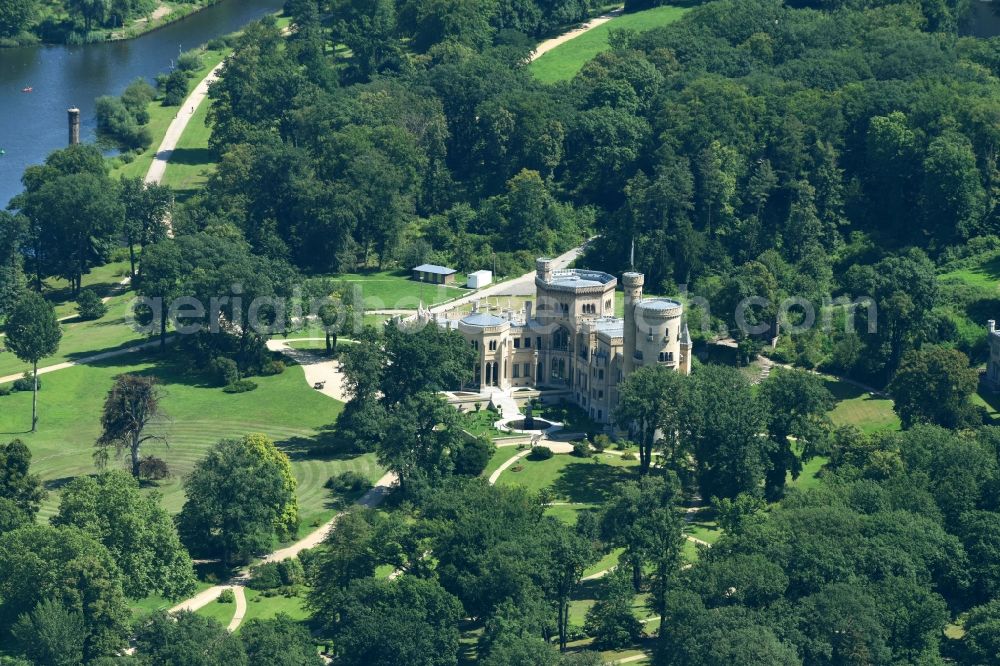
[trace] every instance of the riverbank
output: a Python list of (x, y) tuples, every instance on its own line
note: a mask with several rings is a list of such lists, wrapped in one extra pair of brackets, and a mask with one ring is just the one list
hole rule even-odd
[[(146, 175), (160, 145), (171, 123), (181, 113), (190, 111), (179, 106), (164, 106), (162, 93), (146, 107), (149, 117), (148, 127), (152, 137), (152, 142), (148, 147), (130, 159), (123, 157), (110, 158), (113, 177), (142, 177)], [(187, 97), (225, 58), (232, 51), (228, 46), (221, 49), (201, 51), (202, 66), (193, 72), (188, 81)]]
[(168, 0), (162, 0), (148, 14), (131, 19), (126, 26), (114, 25), (110, 28), (102, 27), (85, 32), (77, 31), (76, 19), (58, 2), (47, 6), (38, 23), (28, 28), (17, 36), (0, 38), (0, 48), (11, 48), (36, 45), (75, 45), (130, 40), (160, 29), (194, 15), (224, 0), (192, 0), (188, 2), (179, 2)]

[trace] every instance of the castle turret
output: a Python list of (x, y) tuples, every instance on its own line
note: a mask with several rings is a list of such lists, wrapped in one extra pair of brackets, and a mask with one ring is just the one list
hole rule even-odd
[(545, 283), (551, 282), (552, 278), (553, 264), (553, 260), (546, 258), (538, 258), (536, 261), (536, 271), (537, 279)]
[(693, 345), (687, 323), (685, 321), (680, 336), (680, 363), (679, 370), (686, 375), (691, 375), (691, 363), (693, 351)]
[(636, 336), (635, 305), (642, 299), (642, 289), (644, 282), (644, 275), (640, 273), (628, 272), (623, 275), (622, 281), (624, 294), (623, 367), (624, 374), (626, 378), (634, 369), (634, 354), (636, 350)]

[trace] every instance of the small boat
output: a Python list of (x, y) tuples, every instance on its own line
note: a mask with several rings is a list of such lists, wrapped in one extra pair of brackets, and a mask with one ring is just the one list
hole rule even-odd
[(33, 87), (29, 86), (25, 87), (22, 90), (23, 93), (29, 93), (33, 92)]
[(4, 149), (0, 148), (0, 156), (4, 156), (6, 154)]

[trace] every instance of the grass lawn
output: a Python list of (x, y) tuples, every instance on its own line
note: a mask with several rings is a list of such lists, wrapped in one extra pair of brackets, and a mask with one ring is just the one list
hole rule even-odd
[(302, 621), (308, 619), (309, 615), (305, 608), (305, 592), (298, 596), (288, 597), (279, 595), (268, 597), (264, 596), (262, 592), (246, 588), (245, 592), (247, 600), (247, 611), (241, 626), (245, 626), (246, 622), (253, 619), (270, 619), (281, 613), (289, 615), (293, 620)]
[(821, 456), (816, 456), (803, 464), (802, 470), (798, 478), (793, 480), (789, 472), (786, 481), (786, 486), (797, 488), (803, 491), (809, 490), (816, 487), (821, 483), (821, 479), (818, 475), (822, 467), (828, 462), (828, 458)]
[(464, 412), (461, 415), (462, 427), (470, 433), (477, 436), (484, 436), (492, 439), (497, 436), (508, 435), (494, 427), (494, 423), (501, 418), (497, 413), (485, 408), (478, 411)]
[(492, 457), (490, 461), (480, 476), (488, 479), (498, 468), (511, 458), (522, 451), (516, 446), (508, 446), (506, 447), (498, 448)]
[[(90, 321), (68, 320), (61, 324), (63, 334), (56, 354), (41, 361), (38, 367), (45, 367), (125, 346), (129, 346), (144, 341), (144, 336), (130, 327), (130, 304), (133, 298), (132, 294), (125, 294), (111, 298), (107, 305), (109, 311), (102, 319)], [(21, 361), (11, 353), (2, 353), (0, 357), (0, 376), (5, 376), (30, 370), (30, 365)], [(47, 379), (49, 375), (42, 378), (43, 384)]]
[(826, 385), (837, 400), (837, 406), (829, 413), (835, 425), (853, 425), (866, 434), (884, 430), (897, 430), (901, 428), (900, 420), (893, 410), (892, 400), (874, 395), (850, 383), (826, 377)]
[(706, 542), (710, 544), (714, 544), (722, 534), (722, 531), (714, 521), (699, 521), (695, 520), (686, 524), (684, 530), (684, 534)]
[[(136, 617), (162, 610), (167, 610), (175, 605), (176, 601), (170, 600), (158, 595), (153, 595), (139, 600), (129, 600), (129, 604), (133, 614)], [(199, 580), (196, 584), (196, 588), (192, 595), (198, 593), (207, 588), (212, 586), (212, 583)]]
[(225, 628), (234, 617), (236, 609), (236, 605), (235, 601), (228, 603), (219, 603), (216, 599), (194, 612), (201, 616), (214, 619), (220, 623)]
[[(94, 290), (99, 296), (104, 297), (110, 295), (124, 277), (128, 275), (129, 265), (128, 261), (113, 262), (94, 268), (87, 274), (82, 277), (82, 287)], [(77, 314), (77, 303), (71, 292), (68, 281), (60, 278), (50, 278), (43, 281), (43, 294), (53, 305), (59, 318)]]
[(208, 147), (211, 130), (207, 123), (210, 102), (206, 101), (200, 105), (186, 127), (166, 167), (161, 183), (174, 190), (178, 200), (183, 201), (202, 188), (216, 167), (216, 159)]
[[(332, 275), (330, 279), (356, 284), (360, 287), (366, 310), (416, 310), (421, 302), (426, 306), (443, 302), (472, 292), (467, 289), (451, 285), (439, 285), (420, 282), (411, 279), (409, 270), (377, 271), (362, 273)], [(465, 277), (457, 274), (455, 284), (465, 284)]]
[[(168, 127), (178, 113), (190, 111), (176, 106), (163, 106), (161, 98), (150, 102), (147, 108), (150, 119), (148, 126), (153, 138), (151, 145), (130, 162), (126, 164), (118, 160), (111, 172), (112, 177), (144, 177), (150, 166)], [(203, 51), (202, 56), (202, 67), (193, 73), (188, 82), (188, 93), (229, 53), (228, 49), (214, 51)], [(199, 107), (207, 110), (208, 102), (206, 101)]]
[(116, 375), (127, 372), (155, 375), (160, 380), (164, 395), (162, 406), (169, 419), (154, 428), (168, 438), (169, 447), (151, 442), (143, 451), (163, 458), (169, 464), (173, 477), (157, 484), (165, 509), (176, 513), (184, 501), (181, 481), (211, 445), (223, 438), (238, 437), (249, 432), (262, 432), (272, 437), (291, 458), (297, 485), (303, 532), (327, 519), (334, 511), (324, 484), (331, 474), (352, 469), (375, 481), (382, 473), (372, 454), (353, 456), (315, 453), (310, 450), (324, 439), (324, 431), (332, 424), (343, 405), (307, 387), (300, 366), (291, 365), (281, 376), (254, 378), (260, 388), (248, 393), (229, 395), (217, 388), (205, 386), (171, 360), (136, 353), (93, 365), (79, 366), (45, 375), (39, 398), (39, 432), (25, 433), (30, 420), (31, 394), (17, 393), (0, 398), (0, 439), (22, 438), (33, 452), (32, 470), (41, 476), (50, 493), (41, 510), (42, 519), (54, 514), (58, 504), (58, 488), (76, 476), (95, 472), (92, 460), (93, 444), (99, 433), (99, 415), (103, 400)]
[(689, 540), (685, 540), (682, 546), (682, 560), (689, 563), (697, 562), (699, 558), (699, 549), (703, 547)]
[(662, 6), (652, 9), (623, 15), (605, 23), (561, 45), (545, 54), (531, 64), (530, 69), (537, 79), (549, 83), (571, 79), (585, 64), (601, 52), (609, 48), (608, 40), (611, 30), (629, 29), (641, 32), (672, 23), (680, 18), (687, 11), (686, 7)]
[(988, 419), (987, 423), (996, 424), (1000, 419), (1000, 394), (993, 393), (984, 387), (980, 386), (977, 392), (972, 395), (972, 403), (983, 406), (986, 410)]
[[(627, 461), (618, 456), (606, 453), (598, 454), (598, 461), (575, 457), (569, 454), (558, 454), (547, 460), (533, 460), (530, 455), (503, 473), (498, 480), (498, 484), (521, 485), (534, 492), (547, 488), (553, 492), (555, 501), (564, 501), (595, 504), (606, 501), (616, 483), (635, 478), (634, 470), (638, 465), (638, 461)], [(513, 471), (519, 466), (521, 471)]]
[(969, 267), (957, 269), (940, 275), (940, 280), (956, 279), (971, 285), (986, 288), (994, 292), (1000, 287), (1000, 254), (985, 257), (977, 263)]
[(558, 503), (546, 507), (545, 511), (545, 515), (554, 517), (563, 522), (569, 525), (575, 525), (580, 514), (584, 512), (593, 512), (599, 509), (598, 505), (591, 503)]
[(584, 571), (584, 576), (589, 576), (612, 568), (617, 566), (620, 555), (625, 549), (617, 548), (601, 558), (598, 562), (588, 567)]

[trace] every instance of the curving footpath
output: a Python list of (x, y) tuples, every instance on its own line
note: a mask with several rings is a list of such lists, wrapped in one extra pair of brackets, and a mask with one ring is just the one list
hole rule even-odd
[[(343, 402), (346, 398), (343, 392), (343, 377), (339, 372), (339, 362), (328, 361), (306, 351), (292, 349), (285, 340), (273, 340), (268, 343), (269, 350), (279, 351), (303, 365), (306, 380), (310, 387), (317, 381), (327, 381), (322, 393)], [(241, 624), (246, 612), (246, 600), (243, 587), (246, 577), (245, 573), (237, 576), (229, 583), (208, 588), (170, 608), (168, 612), (195, 611), (216, 600), (223, 590), (232, 589), (236, 598), (236, 607), (234, 615), (227, 628), (231, 632), (235, 631)], [(274, 551), (261, 558), (260, 562), (274, 562), (293, 558), (303, 551), (317, 546), (323, 542), (343, 513), (339, 513), (303, 538), (288, 546)], [(396, 475), (390, 472), (379, 479), (371, 489), (356, 501), (357, 505), (373, 509), (383, 501), (397, 481)]]

